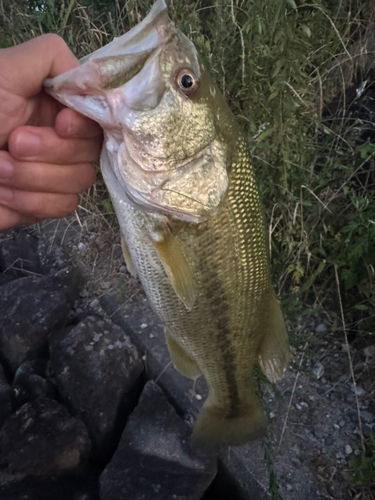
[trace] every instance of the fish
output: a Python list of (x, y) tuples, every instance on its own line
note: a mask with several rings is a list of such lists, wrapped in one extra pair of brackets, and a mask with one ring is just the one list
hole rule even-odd
[(282, 377), (291, 359), (288, 336), (278, 299), (272, 287), (264, 216), (247, 142), (220, 90), (201, 61), (191, 40), (178, 29), (169, 17), (165, 1), (157, 0), (146, 17), (129, 31), (81, 60), (80, 66), (45, 82), (45, 90), (63, 104), (97, 121), (104, 129), (104, 143), (101, 155), (101, 170), (120, 225), (124, 257), (129, 271), (140, 279), (151, 306), (164, 325), (166, 342), (173, 365), (181, 374), (194, 380), (203, 375), (208, 387), (208, 396), (193, 426), (192, 439), (194, 445), (203, 448), (219, 448), (238, 445), (265, 435), (267, 428), (265, 416), (257, 392), (257, 372), (258, 368), (273, 383)]

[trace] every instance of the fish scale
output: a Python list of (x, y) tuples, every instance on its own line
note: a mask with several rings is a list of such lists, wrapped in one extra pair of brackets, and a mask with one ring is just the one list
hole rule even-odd
[[(289, 343), (281, 310), (271, 284), (263, 212), (250, 159), (249, 149), (232, 113), (198, 57), (194, 45), (170, 20), (163, 0), (158, 0), (144, 20), (127, 33), (85, 58), (80, 66), (45, 83), (46, 90), (61, 102), (98, 121), (104, 130), (104, 142), (101, 159), (101, 168), (121, 229), (124, 255), (129, 271), (139, 276), (151, 306), (165, 326), (166, 340), (173, 364), (183, 375), (195, 379), (202, 373), (208, 385), (209, 394), (194, 425), (193, 439), (196, 444), (216, 447), (239, 444), (262, 436), (266, 429), (265, 420), (256, 392), (255, 369), (259, 366), (272, 383), (281, 378), (290, 360)], [(191, 88), (182, 86), (183, 77), (191, 83)]]

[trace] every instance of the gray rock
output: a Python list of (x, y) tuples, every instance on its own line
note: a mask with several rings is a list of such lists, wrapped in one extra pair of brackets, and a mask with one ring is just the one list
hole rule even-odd
[(47, 378), (46, 373), (48, 359), (38, 358), (37, 359), (26, 361), (20, 365), (16, 372), (14, 380), (12, 385), (13, 397), (14, 402), (17, 408), (40, 397), (47, 397), (51, 399), (57, 399), (57, 391), (55, 385)]
[(0, 484), (0, 499), (7, 500), (100, 500), (98, 479), (99, 473), (95, 468), (89, 467), (85, 467), (84, 469), (77, 472), (64, 473), (63, 475), (31, 476), (17, 480), (10, 481), (6, 484)]
[(65, 247), (57, 244), (56, 243), (53, 238), (51, 243), (51, 238), (46, 235), (42, 235), (38, 241), (38, 246), (37, 251), (39, 262), (40, 267), (43, 274), (54, 274), (58, 271), (67, 268), (71, 267), (71, 261), (68, 252)]
[(1, 242), (0, 255), (0, 270), (13, 279), (28, 276), (31, 274), (42, 274), (42, 272), (37, 251), (38, 247), (38, 238), (34, 235), (28, 232), (26, 228), (19, 230), (14, 230), (10, 235), (13, 233), (12, 237), (6, 238)]
[(203, 455), (189, 446), (189, 438), (191, 431), (187, 423), (180, 419), (159, 387), (153, 382), (147, 382), (137, 407), (129, 419), (117, 450), (100, 478), (100, 493), (102, 500), (122, 500), (126, 498), (137, 500), (149, 499), (158, 500), (196, 500), (200, 499), (216, 474), (216, 459), (212, 456)]
[(5, 472), (41, 475), (53, 472), (57, 473), (77, 468), (83, 462), (88, 458), (91, 445), (87, 430), (83, 423), (70, 415), (64, 407), (55, 401), (45, 398), (41, 398), (23, 406), (6, 421), (0, 433), (0, 465), (6, 468)]
[(331, 446), (335, 443), (335, 438), (334, 440), (333, 436), (329, 435), (325, 438), (324, 443), (326, 444), (324, 445)]
[(321, 322), (323, 323), (318, 324), (315, 330), (318, 334), (319, 333), (327, 332), (329, 324), (328, 326), (325, 322)]
[(356, 423), (354, 424), (358, 424), (358, 413), (355, 411), (350, 411), (350, 413), (348, 414), (350, 418), (351, 422)]
[(327, 395), (329, 394), (328, 392), (331, 388), (331, 386), (327, 384), (326, 384), (322, 386), (317, 388), (317, 391), (319, 395), (326, 395), (326, 393), (328, 393)]
[(6, 377), (2, 366), (0, 364), (0, 430), (5, 420), (10, 416), (12, 410), (12, 393), (11, 388)]
[(51, 363), (61, 398), (71, 409), (73, 414), (82, 420), (88, 428), (92, 442), (92, 456), (96, 461), (107, 462), (116, 447), (127, 418), (135, 405), (141, 390), (140, 376), (143, 371), (143, 363), (136, 349), (122, 329), (96, 316), (88, 316), (72, 329), (53, 333), (49, 339)]
[(90, 302), (89, 306), (94, 309), (98, 307), (99, 305), (99, 300), (96, 298)]
[(312, 372), (316, 379), (319, 379), (323, 376), (324, 372), (324, 367), (319, 361), (315, 366)]
[(319, 425), (314, 425), (312, 429), (312, 432), (316, 438), (320, 440), (324, 438), (325, 437), (325, 433), (321, 426)]
[(346, 444), (345, 447), (345, 451), (346, 455), (351, 455), (349, 454), (353, 453), (353, 451), (352, 447), (348, 444)]
[(372, 425), (374, 421), (374, 417), (373, 414), (366, 410), (361, 410), (360, 413), (361, 419), (363, 423)]
[(366, 358), (366, 362), (367, 362), (371, 361), (374, 356), (375, 358), (375, 345), (370, 345), (363, 349), (363, 353)]
[(360, 386), (356, 385), (355, 387), (352, 387), (352, 391), (353, 391), (355, 395), (360, 397), (365, 395), (366, 393), (366, 391)]
[(12, 277), (6, 274), (0, 273), (0, 287), (12, 281)]
[(43, 356), (47, 351), (47, 336), (54, 329), (64, 324), (67, 319), (69, 311), (79, 291), (80, 277), (74, 268), (61, 270), (57, 275), (37, 277), (27, 277), (14, 280), (1, 287), (0, 302), (0, 359), (7, 370), (14, 373), (20, 364), (27, 359)]
[(370, 437), (373, 432), (372, 426), (367, 424), (364, 424), (362, 428), (363, 434), (366, 439), (370, 438)]

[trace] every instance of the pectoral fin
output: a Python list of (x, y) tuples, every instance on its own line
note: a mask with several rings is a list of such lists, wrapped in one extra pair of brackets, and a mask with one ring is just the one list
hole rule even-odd
[(190, 267), (182, 250), (181, 245), (177, 237), (172, 234), (169, 230), (160, 234), (160, 242), (155, 238), (152, 239), (153, 244), (166, 273), (170, 283), (177, 295), (185, 305), (188, 310), (191, 310), (194, 304), (195, 298), (194, 286), (193, 279)]
[(259, 364), (263, 372), (270, 381), (274, 383), (278, 380), (282, 378), (292, 358), (289, 345), (288, 337), (282, 312), (275, 293), (272, 290), (270, 299), (269, 308), (267, 312), (267, 322), (264, 327), (264, 339), (261, 345), (258, 355)]
[(137, 271), (133, 261), (127, 244), (125, 239), (123, 235), (121, 233), (121, 245), (125, 262), (128, 271), (133, 277), (137, 277)]
[(194, 380), (200, 376), (201, 372), (197, 364), (184, 350), (173, 338), (169, 333), (167, 329), (165, 329), (165, 336), (172, 363), (178, 372), (179, 372), (183, 375)]

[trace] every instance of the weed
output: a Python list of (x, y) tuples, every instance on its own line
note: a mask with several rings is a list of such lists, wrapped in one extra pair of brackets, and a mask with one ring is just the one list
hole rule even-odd
[(371, 434), (371, 435), (365, 450), (358, 457), (351, 459), (350, 464), (354, 471), (352, 481), (355, 485), (370, 489), (375, 488), (375, 434)]

